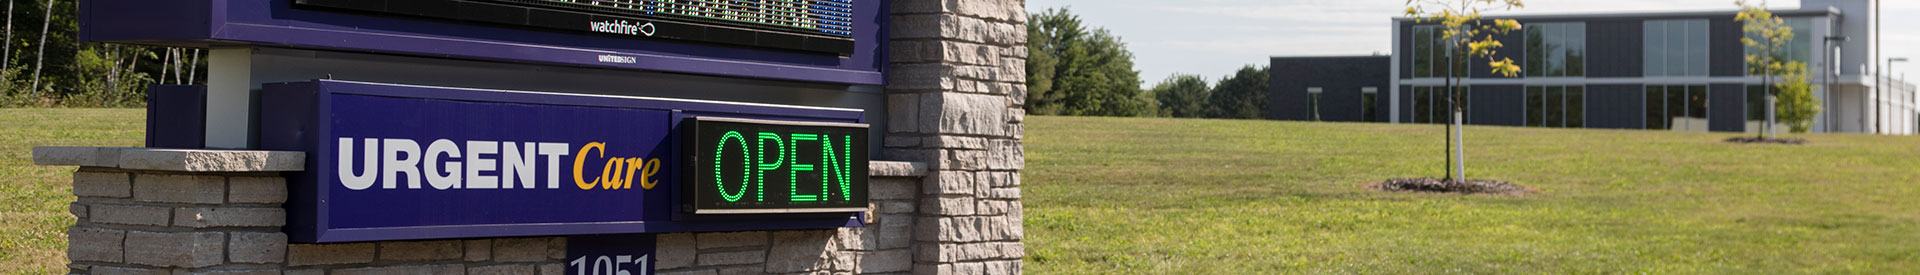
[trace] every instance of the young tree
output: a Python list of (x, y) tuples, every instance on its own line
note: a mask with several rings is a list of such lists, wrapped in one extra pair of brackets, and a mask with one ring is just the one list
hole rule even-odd
[(1241, 68), (1234, 73), (1220, 80), (1208, 98), (1213, 109), (1214, 117), (1223, 118), (1256, 119), (1262, 117), (1266, 106), (1270, 75), (1266, 67), (1256, 68), (1250, 65)]
[(1823, 111), (1819, 99), (1813, 96), (1812, 86), (1809, 82), (1808, 70), (1801, 66), (1799, 70), (1795, 67), (1800, 62), (1790, 62), (1782, 75), (1782, 81), (1776, 84), (1778, 94), (1775, 109), (1781, 122), (1787, 125), (1792, 133), (1804, 133), (1809, 132), (1817, 114)]
[[(1493, 37), (1520, 29), (1521, 25), (1513, 19), (1482, 20), (1481, 11), (1496, 8), (1506, 10), (1525, 7), (1521, 0), (1407, 0), (1405, 15), (1414, 19), (1415, 23), (1435, 22), (1441, 26), (1441, 37), (1437, 44), (1441, 44), (1446, 53), (1444, 59), (1449, 68), (1463, 68), (1469, 58), (1486, 58), (1488, 66), (1494, 74), (1511, 77), (1520, 73), (1521, 68), (1510, 59), (1494, 57), (1497, 50), (1504, 45)], [(1463, 139), (1462, 110), (1460, 80), (1465, 74), (1450, 71), (1445, 73), (1447, 92), (1444, 99), (1451, 118), (1447, 124), (1447, 146), (1450, 155), (1447, 159), (1448, 180), (1465, 180)]]
[[(1747, 35), (1740, 40), (1749, 50), (1745, 58), (1749, 74), (1763, 77), (1766, 100), (1766, 122), (1763, 126), (1765, 138), (1775, 138), (1776, 132), (1777, 114), (1789, 109), (1776, 103), (1782, 93), (1791, 90), (1795, 92), (1804, 92), (1810, 94), (1803, 98), (1796, 96), (1796, 100), (1811, 99), (1810, 91), (1812, 87), (1806, 81), (1806, 65), (1802, 62), (1789, 60), (1785, 55), (1786, 48), (1794, 36), (1793, 29), (1786, 25), (1783, 18), (1776, 17), (1770, 12), (1766, 10), (1764, 1), (1756, 3), (1746, 0), (1737, 0), (1736, 4), (1742, 8), (1734, 20), (1743, 23), (1743, 30)], [(1809, 121), (1796, 122), (1789, 120), (1788, 124), (1799, 123), (1811, 124), (1812, 114), (1802, 114), (1810, 110), (1816, 115), (1819, 111), (1817, 98), (1810, 102), (1796, 102), (1788, 105), (1798, 105), (1811, 104), (1815, 106), (1792, 109), (1795, 119), (1803, 119)], [(1787, 81), (1779, 83), (1780, 89), (1775, 89), (1774, 78), (1781, 78)], [(1795, 82), (1794, 77), (1802, 78)]]
[(1152, 87), (1151, 92), (1159, 103), (1160, 114), (1171, 117), (1194, 118), (1207, 116), (1207, 110), (1210, 90), (1208, 82), (1199, 76), (1188, 74), (1175, 74)]

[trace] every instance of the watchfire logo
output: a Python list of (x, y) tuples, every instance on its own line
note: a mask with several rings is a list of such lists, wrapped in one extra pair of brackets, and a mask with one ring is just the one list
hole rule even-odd
[(637, 24), (623, 20), (617, 21), (598, 21), (590, 22), (590, 30), (597, 32), (630, 35), (638, 35), (651, 36), (654, 32), (654, 27), (651, 23)]

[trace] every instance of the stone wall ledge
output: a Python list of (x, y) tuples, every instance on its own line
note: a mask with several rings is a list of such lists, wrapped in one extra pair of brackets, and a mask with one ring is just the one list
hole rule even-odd
[(136, 170), (194, 172), (283, 172), (304, 170), (304, 152), (239, 150), (205, 150), (111, 147), (76, 147), (44, 146), (34, 148), (32, 152), (34, 164), (45, 166), (72, 166), (114, 168)]
[(921, 162), (885, 161), (874, 160), (869, 162), (869, 175), (875, 177), (924, 177), (928, 172), (928, 164)]

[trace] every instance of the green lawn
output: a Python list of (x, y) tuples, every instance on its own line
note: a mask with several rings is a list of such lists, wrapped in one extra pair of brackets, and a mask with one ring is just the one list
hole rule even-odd
[[(1489, 127), (1468, 128), (1469, 172), (1476, 177), (1507, 180), (1538, 187), (1541, 194), (1525, 197), (1388, 194), (1363, 190), (1360, 185), (1385, 178), (1439, 175), (1442, 147), (1440, 126), (1164, 119), (1033, 117), (1027, 120), (1027, 169), (1024, 173), (1028, 270), (1037, 273), (1142, 273), (1221, 274), (1318, 272), (1428, 273), (1920, 273), (1920, 138), (1815, 134), (1810, 146), (1750, 146), (1719, 143), (1730, 135), (1634, 131), (1554, 130)], [(134, 146), (141, 143), (143, 110), (0, 109), (0, 232), (0, 273), (63, 273), (65, 229), (73, 220), (67, 212), (69, 167), (32, 167), (32, 145)]]
[(65, 256), (67, 227), (74, 223), (74, 218), (68, 212), (68, 203), (74, 200), (70, 190), (70, 179), (75, 167), (41, 167), (32, 165), (31, 150), (34, 146), (59, 145), (82, 146), (137, 146), (143, 143), (144, 119), (145, 110), (140, 109), (0, 109), (0, 199), (0, 241), (0, 274), (64, 274), (67, 270)]
[(1127, 273), (1210, 274), (1309, 273), (1920, 273), (1920, 138), (1812, 134), (1809, 146), (1759, 146), (1720, 143), (1728, 134), (1475, 127), (1467, 128), (1468, 173), (1473, 177), (1505, 180), (1537, 187), (1542, 193), (1526, 197), (1383, 193), (1362, 189), (1364, 183), (1396, 177), (1441, 176), (1443, 161), (1443, 126), (1172, 119), (1033, 117), (1026, 121), (1027, 170), (1023, 173), (1028, 272), (1100, 274)]

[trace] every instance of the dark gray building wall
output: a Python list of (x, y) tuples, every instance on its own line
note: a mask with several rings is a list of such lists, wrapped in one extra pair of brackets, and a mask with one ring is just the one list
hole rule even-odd
[(1322, 87), (1321, 115), (1322, 121), (1342, 121), (1355, 122), (1362, 121), (1362, 87), (1376, 87), (1379, 92), (1376, 104), (1376, 120), (1389, 122), (1391, 56), (1353, 56), (1349, 57), (1275, 57), (1271, 59), (1269, 100), (1267, 113), (1268, 119), (1281, 120), (1310, 120), (1308, 87)]
[(1709, 115), (1709, 131), (1740, 132), (1745, 130), (1745, 85), (1739, 84), (1714, 84), (1709, 86), (1709, 93), (1710, 97), (1708, 101)]
[(1641, 85), (1589, 85), (1586, 89), (1586, 123), (1587, 128), (1626, 129), (1643, 129), (1645, 125), (1645, 88)]
[(1588, 57), (1587, 76), (1591, 78), (1620, 77), (1639, 77), (1643, 75), (1644, 35), (1644, 22), (1640, 20), (1596, 20), (1587, 22), (1587, 45)]
[(1710, 76), (1745, 76), (1745, 49), (1740, 39), (1744, 37), (1744, 33), (1742, 29), (1743, 24), (1734, 20), (1732, 16), (1724, 17), (1711, 17), (1709, 29), (1710, 40), (1709, 57)]
[(1475, 125), (1522, 126), (1524, 122), (1525, 107), (1524, 86), (1516, 85), (1483, 85), (1471, 87), (1470, 109), (1471, 115), (1468, 122)]

